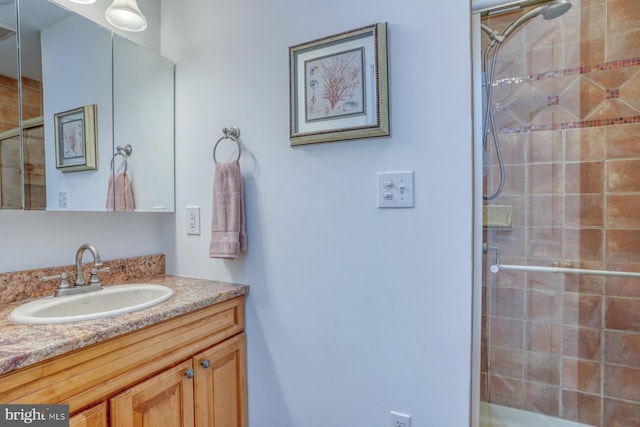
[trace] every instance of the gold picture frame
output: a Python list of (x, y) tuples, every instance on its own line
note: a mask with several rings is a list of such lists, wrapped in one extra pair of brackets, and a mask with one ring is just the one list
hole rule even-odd
[(54, 115), (56, 159), (56, 168), (64, 172), (71, 172), (97, 169), (97, 128), (96, 124), (97, 108), (94, 104), (59, 113)]
[(290, 87), (290, 142), (292, 146), (390, 135), (388, 98), (387, 41), (387, 23), (378, 23), (317, 40), (289, 47)]

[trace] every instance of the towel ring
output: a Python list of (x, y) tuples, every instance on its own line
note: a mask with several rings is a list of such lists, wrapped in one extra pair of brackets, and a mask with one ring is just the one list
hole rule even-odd
[(115, 174), (114, 165), (115, 158), (118, 156), (122, 156), (123, 157), (124, 169), (124, 173), (128, 172), (127, 171), (128, 164), (127, 159), (128, 161), (128, 157), (132, 152), (132, 148), (130, 144), (129, 144), (124, 147), (120, 146), (115, 147), (117, 151), (113, 156), (111, 162), (111, 172)]
[(218, 144), (222, 141), (226, 139), (230, 139), (236, 143), (238, 150), (238, 155), (235, 161), (239, 161), (241, 154), (242, 149), (240, 143), (238, 142), (238, 138), (240, 134), (239, 128), (235, 127), (229, 128), (223, 128), (223, 135), (215, 144), (213, 150), (213, 157), (214, 163), (218, 163), (216, 156), (216, 151)]

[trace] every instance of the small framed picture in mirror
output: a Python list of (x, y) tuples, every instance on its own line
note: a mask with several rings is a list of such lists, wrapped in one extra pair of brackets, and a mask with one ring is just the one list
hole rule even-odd
[(56, 158), (56, 167), (63, 172), (70, 172), (97, 169), (96, 155), (97, 149), (96, 105), (94, 104), (59, 113), (54, 115)]

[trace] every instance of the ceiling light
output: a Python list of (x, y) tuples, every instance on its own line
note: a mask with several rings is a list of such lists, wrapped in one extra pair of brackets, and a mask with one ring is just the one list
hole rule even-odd
[(135, 32), (144, 31), (147, 27), (147, 23), (146, 19), (140, 10), (135, 0), (113, 0), (113, 3), (106, 9), (105, 16), (107, 21), (116, 28), (126, 31)]

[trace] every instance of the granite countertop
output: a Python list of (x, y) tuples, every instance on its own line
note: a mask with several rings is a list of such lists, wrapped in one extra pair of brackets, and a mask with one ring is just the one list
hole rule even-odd
[(143, 283), (163, 285), (173, 289), (174, 293), (170, 299), (158, 305), (139, 311), (107, 318), (70, 323), (43, 325), (32, 325), (16, 324), (9, 321), (8, 316), (12, 310), (26, 301), (4, 304), (0, 310), (0, 375), (34, 364), (38, 362), (112, 338), (202, 308), (249, 293), (249, 286), (202, 279), (162, 275), (141, 279), (135, 279), (134, 283)]

